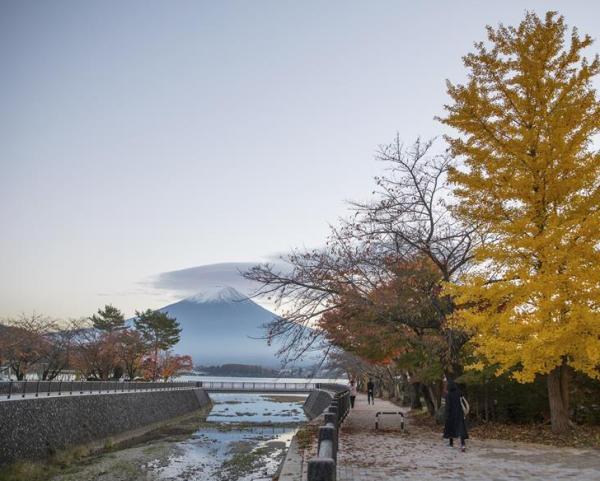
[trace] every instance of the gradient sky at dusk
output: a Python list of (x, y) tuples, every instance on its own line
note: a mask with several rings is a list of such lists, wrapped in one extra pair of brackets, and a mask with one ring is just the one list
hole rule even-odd
[[(383, 169), (372, 157), (378, 145), (392, 140), (397, 131), (406, 142), (443, 133), (443, 128), (432, 119), (446, 102), (445, 79), (464, 80), (461, 56), (470, 51), (474, 41), (484, 39), (484, 24), (518, 23), (526, 10), (557, 10), (581, 31), (600, 39), (600, 1), (328, 1), (17, 1), (1, 0), (0, 9), (0, 317), (35, 311), (54, 316), (84, 316), (109, 301), (131, 314), (135, 308), (159, 307), (185, 293), (173, 271), (190, 275), (189, 268), (222, 262), (255, 262), (297, 246), (319, 247), (327, 233), (329, 223), (345, 213), (344, 200), (366, 198), (374, 187), (371, 178)], [(600, 52), (599, 42), (589, 52)]]

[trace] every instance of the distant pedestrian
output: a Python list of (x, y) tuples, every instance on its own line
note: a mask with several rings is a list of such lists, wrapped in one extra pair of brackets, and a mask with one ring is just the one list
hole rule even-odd
[(371, 378), (369, 378), (369, 380), (367, 384), (367, 388), (368, 404), (373, 404), (374, 406), (374, 384)]
[(355, 401), (357, 394), (357, 389), (355, 380), (351, 379), (353, 380), (350, 380), (349, 388), (350, 398), (350, 404), (351, 408), (354, 408)]
[(445, 401), (445, 423), (443, 437), (449, 440), (449, 446), (453, 446), (454, 438), (459, 438), (461, 443), (461, 450), (464, 452), (466, 448), (464, 440), (468, 439), (468, 434), (465, 419), (469, 410), (469, 406), (460, 389), (454, 381), (449, 380), (447, 387), (448, 389)]

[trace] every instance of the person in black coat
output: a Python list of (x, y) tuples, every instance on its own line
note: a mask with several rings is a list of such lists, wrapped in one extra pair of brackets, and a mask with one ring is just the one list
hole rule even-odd
[(465, 419), (465, 414), (461, 400), (462, 394), (460, 389), (453, 380), (448, 380), (448, 390), (445, 401), (445, 423), (443, 437), (449, 440), (449, 446), (453, 446), (453, 442), (454, 438), (460, 438), (462, 451), (465, 451), (465, 440), (468, 439), (468, 434)]
[(373, 404), (374, 406), (374, 389), (375, 385), (370, 377), (369, 380), (367, 384), (367, 388), (368, 404)]

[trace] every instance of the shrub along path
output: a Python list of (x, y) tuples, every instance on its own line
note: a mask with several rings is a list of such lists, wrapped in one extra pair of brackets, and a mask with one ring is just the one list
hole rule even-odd
[(366, 396), (358, 395), (355, 406), (344, 423), (340, 433), (340, 442), (338, 458), (338, 481), (396, 481), (417, 480), (421, 481), (448, 480), (481, 481), (549, 480), (556, 481), (566, 480), (589, 481), (600, 481), (600, 450), (588, 449), (560, 448), (536, 444), (494, 440), (471, 439), (467, 441), (467, 452), (462, 453), (458, 447), (450, 448), (441, 436), (441, 432), (437, 435), (426, 428), (412, 426), (409, 418), (407, 424), (407, 432), (400, 432), (397, 417), (384, 417), (380, 422), (380, 431), (375, 430), (375, 415), (377, 411), (397, 411), (401, 408), (387, 401), (376, 399), (374, 405), (368, 406)]

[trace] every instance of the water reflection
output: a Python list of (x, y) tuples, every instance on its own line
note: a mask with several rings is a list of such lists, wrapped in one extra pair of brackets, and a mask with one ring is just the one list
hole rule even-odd
[(224, 393), (222, 394), (211, 394), (211, 398), (215, 404), (207, 420), (211, 422), (234, 423), (271, 423), (290, 422), (294, 423), (306, 421), (302, 406), (303, 396), (282, 394), (246, 394)]

